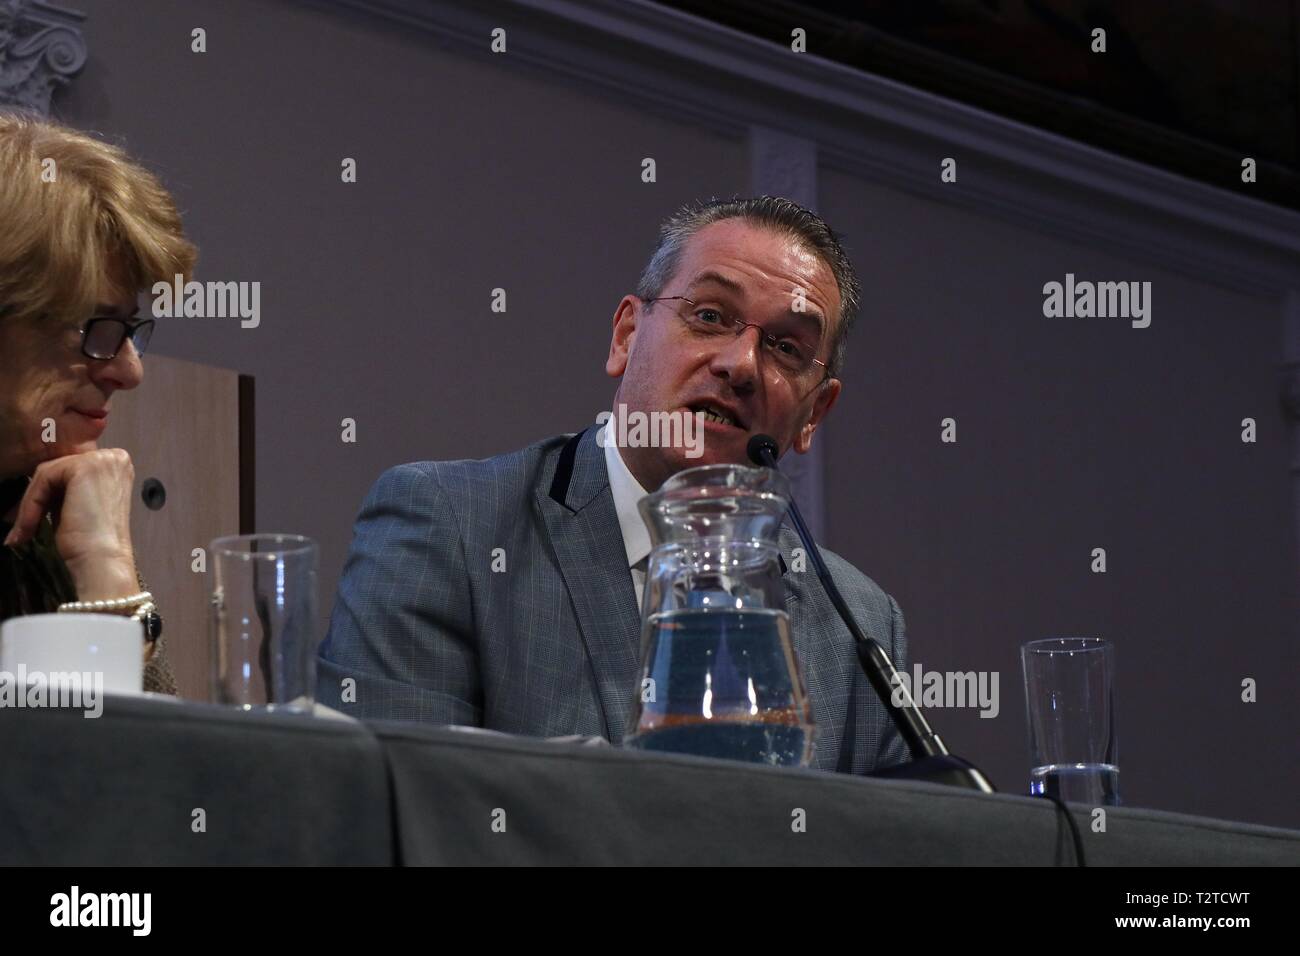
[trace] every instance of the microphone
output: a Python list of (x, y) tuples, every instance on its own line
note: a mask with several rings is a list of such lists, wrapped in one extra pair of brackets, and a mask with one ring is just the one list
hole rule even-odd
[[(863, 631), (856, 621), (838, 589), (792, 496), (787, 510), (798, 535), (812, 561), (818, 577), (833, 605), (853, 637), (859, 662), (870, 683), (908, 746), (912, 759), (910, 763), (877, 771), (871, 776), (927, 780), (992, 793), (996, 790), (980, 770), (962, 758), (952, 755), (925, 719), (880, 643)], [(751, 461), (758, 465), (778, 470), (777, 459), (779, 447), (773, 438), (764, 434), (755, 434), (748, 440), (747, 453)], [(902, 699), (899, 705), (893, 704), (896, 697)]]
[(751, 461), (761, 466), (779, 470), (776, 461), (779, 451), (779, 447), (773, 438), (765, 434), (757, 433), (750, 438), (747, 444), (747, 454)]

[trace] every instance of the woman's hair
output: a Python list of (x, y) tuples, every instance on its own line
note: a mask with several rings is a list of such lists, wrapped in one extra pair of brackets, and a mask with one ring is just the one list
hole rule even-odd
[(189, 279), (197, 256), (196, 248), (184, 237), (181, 219), (172, 196), (153, 174), (130, 160), (119, 148), (67, 127), (28, 115), (0, 112), (0, 317), (33, 319), (46, 315), (64, 320), (91, 315), (102, 294), (105, 279), (126, 284), (126, 292), (142, 289), (158, 281), (171, 281), (177, 273)]

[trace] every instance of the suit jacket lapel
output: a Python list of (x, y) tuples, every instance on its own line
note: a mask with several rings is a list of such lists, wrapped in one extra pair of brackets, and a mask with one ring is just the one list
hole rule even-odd
[(534, 492), (551, 541), (595, 675), (608, 738), (616, 744), (620, 743), (630, 720), (639, 665), (639, 614), (620, 527), (610, 490), (603, 449), (595, 442), (596, 428), (590, 428), (572, 438), (557, 459), (556, 468)]

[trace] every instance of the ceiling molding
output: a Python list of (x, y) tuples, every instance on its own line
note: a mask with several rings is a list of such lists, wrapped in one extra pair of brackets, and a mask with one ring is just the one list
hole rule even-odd
[[(359, 12), (429, 32), (446, 48), (544, 71), (552, 77), (615, 97), (625, 103), (743, 139), (752, 125), (779, 130), (814, 141), (822, 165), (939, 202), (954, 205), (1252, 294), (1279, 295), (1300, 286), (1300, 213), (1198, 182), (905, 85), (736, 31), (644, 0), (497, 0), (469, 5), (423, 0), (298, 0), (314, 7)], [(958, 182), (940, 182), (940, 159), (951, 156), (958, 160)], [(507, 53), (489, 53), (490, 32), (495, 26), (507, 29)]]

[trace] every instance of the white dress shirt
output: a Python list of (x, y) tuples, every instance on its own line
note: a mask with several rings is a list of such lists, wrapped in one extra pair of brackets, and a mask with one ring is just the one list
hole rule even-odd
[[(651, 548), (650, 535), (637, 507), (638, 503), (647, 493), (630, 471), (623, 460), (620, 450), (611, 442), (604, 450), (611, 491), (619, 522), (629, 569), (636, 594), (638, 613), (641, 609), (645, 584), (647, 561)], [(597, 437), (598, 442), (603, 440), (604, 426)]]

